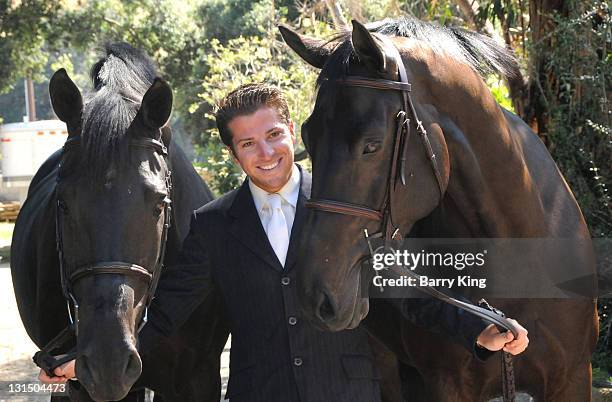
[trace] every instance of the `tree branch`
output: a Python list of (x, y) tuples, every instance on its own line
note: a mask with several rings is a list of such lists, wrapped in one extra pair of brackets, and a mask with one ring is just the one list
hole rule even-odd
[(333, 21), (336, 28), (340, 30), (348, 30), (349, 26), (343, 16), (341, 8), (339, 4), (336, 0), (325, 0), (325, 3), (331, 15)]

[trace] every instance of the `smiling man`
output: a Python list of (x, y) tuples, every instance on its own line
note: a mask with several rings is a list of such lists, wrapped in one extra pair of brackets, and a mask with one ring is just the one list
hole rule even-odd
[[(309, 174), (294, 164), (294, 146), (296, 139), (286, 100), (278, 88), (263, 84), (248, 84), (231, 91), (219, 104), (216, 117), (221, 138), (248, 177), (241, 187), (196, 210), (192, 217), (190, 232), (183, 245), (181, 265), (169, 267), (160, 282), (149, 315), (149, 322), (141, 334), (142, 353), (146, 353), (154, 339), (176, 331), (199, 304), (214, 291), (220, 291), (224, 299), (232, 333), (229, 382), (226, 396), (233, 402), (377, 402), (381, 401), (378, 372), (374, 365), (368, 337), (363, 327), (333, 333), (319, 331), (302, 319), (298, 310), (296, 275), (297, 244), (306, 214), (305, 202), (310, 196), (311, 179)], [(428, 312), (431, 322), (462, 322), (459, 326), (448, 331), (462, 340), (470, 350), (477, 350), (476, 344), (491, 350), (506, 350), (514, 354), (522, 352), (527, 345), (526, 330), (516, 341), (479, 319), (463, 315), (453, 307), (445, 305)], [(74, 376), (74, 368), (68, 364), (55, 372), (66, 377)]]

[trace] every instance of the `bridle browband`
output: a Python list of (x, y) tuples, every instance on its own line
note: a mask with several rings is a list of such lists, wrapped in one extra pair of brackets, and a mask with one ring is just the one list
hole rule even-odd
[[(171, 171), (169, 168), (165, 180), (167, 195), (163, 202), (163, 227), (160, 242), (160, 251), (152, 272), (137, 264), (120, 261), (107, 261), (77, 266), (73, 271), (69, 270), (64, 256), (63, 237), (63, 217), (66, 211), (66, 207), (62, 200), (57, 197), (56, 212), (56, 248), (58, 253), (62, 291), (67, 303), (67, 308), (70, 325), (63, 330), (51, 341), (34, 356), (34, 362), (51, 376), (54, 368), (76, 357), (76, 353), (71, 352), (66, 355), (56, 357), (51, 355), (51, 351), (61, 346), (74, 336), (78, 336), (79, 310), (79, 305), (73, 293), (73, 287), (75, 283), (84, 278), (90, 276), (112, 274), (117, 275), (132, 276), (146, 283), (145, 309), (137, 329), (138, 334), (147, 322), (148, 309), (153, 299), (158, 282), (161, 275), (167, 244), (168, 234), (171, 223), (171, 194), (172, 190)], [(143, 137), (129, 139), (129, 146), (146, 148), (158, 153), (167, 159), (169, 152), (163, 143), (155, 139)], [(63, 147), (63, 152), (67, 152), (71, 148), (79, 143), (81, 139), (78, 135), (67, 139)], [(58, 172), (56, 190), (60, 180), (60, 176)], [(58, 171), (62, 169), (60, 164)]]
[[(444, 186), (436, 155), (431, 145), (427, 132), (418, 116), (410, 95), (411, 87), (401, 55), (393, 43), (383, 35), (377, 36), (383, 43), (396, 63), (398, 69), (399, 81), (358, 76), (347, 76), (333, 81), (337, 84), (352, 87), (361, 87), (370, 89), (400, 91), (402, 98), (402, 108), (397, 115), (397, 128), (395, 134), (391, 165), (385, 195), (381, 208), (377, 209), (353, 203), (322, 198), (318, 199), (311, 199), (306, 202), (306, 207), (313, 210), (352, 216), (381, 222), (381, 231), (370, 236), (365, 228), (364, 232), (371, 258), (381, 250), (392, 249), (389, 244), (394, 240), (402, 240), (403, 236), (398, 226), (393, 223), (392, 207), (394, 203), (395, 190), (397, 185), (398, 173), (402, 185), (406, 187), (405, 169), (406, 155), (410, 131), (409, 111), (415, 122), (416, 130), (420, 137), (438, 185), (440, 203), (444, 195)], [(506, 319), (502, 312), (490, 306), (483, 298), (477, 306), (450, 296), (431, 286), (422, 286), (415, 286), (425, 293), (446, 303), (451, 304), (513, 333), (516, 339), (518, 331), (514, 324)], [(507, 352), (502, 352), (502, 389), (504, 402), (515, 402), (515, 388), (512, 355)], [(407, 275), (416, 279), (418, 285), (420, 276), (408, 268), (407, 270), (389, 270), (394, 276)], [(376, 249), (372, 247), (370, 238), (382, 238), (384, 241), (382, 246)]]

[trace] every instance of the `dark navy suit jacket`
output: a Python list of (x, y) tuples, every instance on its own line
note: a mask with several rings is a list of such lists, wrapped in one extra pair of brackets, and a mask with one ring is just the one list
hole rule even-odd
[(140, 336), (148, 337), (153, 332), (167, 335), (176, 330), (189, 316), (195, 307), (213, 292), (219, 291), (224, 299), (232, 333), (229, 381), (227, 395), (232, 402), (331, 402), (379, 402), (380, 398), (378, 379), (366, 331), (362, 328), (334, 333), (318, 331), (301, 318), (298, 311), (295, 270), (297, 237), (304, 222), (305, 208), (304, 204), (310, 193), (311, 177), (303, 171), (296, 211), (285, 267), (281, 266), (268, 240), (255, 207), (248, 183), (195, 211), (192, 219), (190, 231), (184, 243), (179, 265), (168, 268), (161, 280), (149, 316), (149, 323)]

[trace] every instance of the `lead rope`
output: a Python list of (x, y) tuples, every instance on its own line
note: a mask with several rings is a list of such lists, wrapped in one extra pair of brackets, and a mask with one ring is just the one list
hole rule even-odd
[[(513, 364), (513, 357), (509, 352), (502, 351), (501, 358), (502, 384), (503, 401), (515, 402), (516, 398), (516, 392), (514, 371)], [(485, 299), (481, 299), (478, 304), (478, 305), (487, 309), (503, 317), (506, 317), (502, 311), (491, 306)]]

